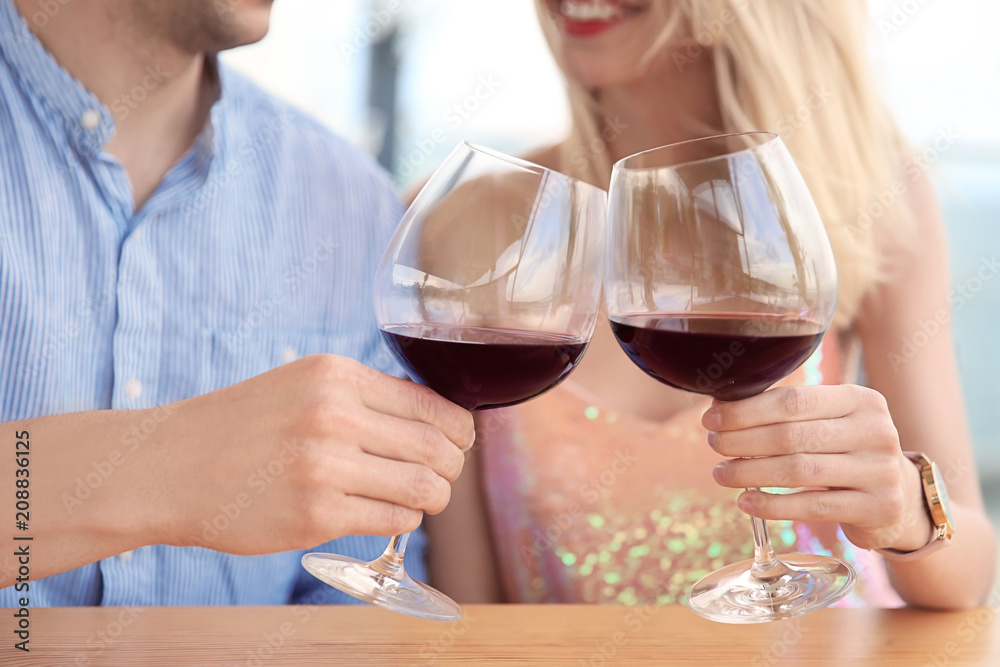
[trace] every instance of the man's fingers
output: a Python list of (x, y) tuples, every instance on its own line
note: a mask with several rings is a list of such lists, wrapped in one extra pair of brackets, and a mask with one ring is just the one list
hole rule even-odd
[(474, 442), (475, 434), (473, 418), (470, 412), (448, 401), (427, 387), (370, 370), (359, 384), (360, 398), (365, 406), (376, 411), (408, 420), (422, 422), (434, 426), (462, 451), (468, 450)]
[(451, 482), (455, 481), (462, 471), (465, 460), (465, 454), (435, 426), (422, 422), (408, 421), (400, 417), (370, 412), (370, 434), (358, 443), (363, 451), (374, 456), (427, 466), (442, 477)]
[(435, 514), (443, 510), (450, 499), (451, 487), (447, 480), (436, 474), (428, 467), (413, 463), (397, 461), (361, 453), (357, 456), (342, 460), (339, 470), (341, 477), (340, 487), (344, 493), (380, 500), (415, 510)]
[(347, 496), (341, 504), (345, 517), (346, 534), (371, 534), (389, 537), (414, 531), (418, 528), (423, 516), (422, 512), (385, 501), (359, 496)]

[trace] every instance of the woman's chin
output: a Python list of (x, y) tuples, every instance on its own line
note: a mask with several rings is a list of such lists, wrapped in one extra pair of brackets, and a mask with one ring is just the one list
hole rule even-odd
[(639, 73), (631, 71), (635, 68), (635, 62), (617, 62), (612, 59), (595, 58), (591, 57), (583, 58), (576, 58), (568, 57), (563, 60), (563, 69), (568, 80), (588, 89), (599, 89), (626, 85), (642, 77)]

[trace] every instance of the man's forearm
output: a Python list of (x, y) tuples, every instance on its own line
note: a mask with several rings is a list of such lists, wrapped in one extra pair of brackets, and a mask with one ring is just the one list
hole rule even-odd
[[(415, 530), (423, 512), (439, 512), (448, 502), (450, 486), (464, 467), (463, 452), (475, 438), (471, 414), (419, 385), (385, 375), (344, 357), (312, 355), (226, 388), (163, 407), (144, 410), (89, 412), (0, 424), (0, 447), (9, 447), (9, 455), (0, 457), (0, 539), (30, 536), (32, 578), (47, 576), (145, 545), (201, 546), (232, 554), (253, 555), (308, 548), (346, 534), (395, 534)], [(29, 474), (30, 516), (26, 530), (17, 529), (15, 485), (20, 465), (14, 454), (18, 433), (30, 437)], [(221, 508), (235, 503), (243, 510), (231, 528), (206, 537), (204, 526)], [(1, 559), (0, 587), (15, 584), (20, 567), (15, 558)]]
[(0, 538), (14, 548), (3, 547), (0, 562), (0, 588), (25, 582), (24, 561), (30, 561), (29, 578), (35, 580), (157, 541), (157, 527), (168, 510), (151, 511), (151, 490), (139, 481), (148, 475), (149, 466), (162, 451), (159, 433), (171, 416), (170, 407), (149, 410), (90, 412), (23, 420), (0, 425), (0, 448), (8, 450), (0, 459)]

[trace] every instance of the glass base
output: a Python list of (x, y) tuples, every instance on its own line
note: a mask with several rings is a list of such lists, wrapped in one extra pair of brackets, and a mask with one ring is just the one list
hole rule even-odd
[(339, 590), (361, 600), (393, 611), (428, 620), (449, 622), (462, 618), (462, 608), (448, 597), (435, 589), (412, 579), (400, 568), (397, 573), (384, 572), (379, 568), (380, 560), (366, 562), (338, 555), (321, 553), (308, 553), (302, 557), (301, 562), (304, 568), (319, 579)]
[(823, 608), (844, 597), (853, 587), (856, 575), (852, 567), (837, 559), (818, 555), (788, 554), (781, 557), (781, 565), (774, 569), (775, 576), (760, 580), (751, 573), (752, 559), (724, 567), (699, 580), (692, 589), (688, 604), (692, 611), (709, 620), (726, 623), (743, 624), (770, 622), (804, 614)]

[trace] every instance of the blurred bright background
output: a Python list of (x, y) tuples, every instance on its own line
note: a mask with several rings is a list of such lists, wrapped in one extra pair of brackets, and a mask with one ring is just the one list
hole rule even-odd
[[(261, 43), (227, 54), (226, 59), (274, 92), (304, 108), (339, 133), (378, 156), (403, 189), (424, 179), (459, 141), (466, 139), (515, 154), (559, 140), (569, 125), (562, 84), (538, 28), (531, 0), (281, 0), (274, 5), (271, 34)], [(1000, 22), (1000, 4), (994, 0), (871, 0), (871, 51), (876, 72), (906, 134), (917, 148), (929, 146), (942, 130), (958, 136), (932, 166), (949, 227), (953, 283), (966, 286), (971, 297), (955, 309), (956, 345), (977, 454), (990, 495), (1000, 504), (1000, 354), (996, 342), (1000, 324), (1000, 278), (980, 280), (976, 273), (1000, 254), (1000, 41), (994, 33)]]

